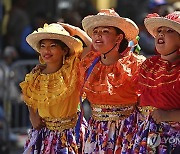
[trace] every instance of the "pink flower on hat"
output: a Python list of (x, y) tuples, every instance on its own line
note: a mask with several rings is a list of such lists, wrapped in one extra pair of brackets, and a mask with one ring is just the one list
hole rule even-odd
[(147, 18), (158, 17), (161, 17), (156, 13), (151, 13), (153, 14), (149, 14), (145, 17)]
[(166, 16), (164, 17), (166, 18), (174, 21), (180, 23), (180, 12), (174, 12), (170, 14), (169, 14)]
[(115, 11), (114, 9), (101, 9), (97, 15), (104, 15), (113, 16), (120, 17)]

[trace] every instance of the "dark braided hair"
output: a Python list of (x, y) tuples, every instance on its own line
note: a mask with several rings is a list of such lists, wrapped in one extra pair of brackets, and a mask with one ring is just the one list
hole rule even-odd
[(128, 41), (125, 37), (125, 36), (124, 32), (120, 29), (116, 27), (115, 28), (115, 29), (117, 33), (118, 34), (122, 34), (123, 36), (123, 38), (119, 46), (119, 51), (118, 49), (119, 53), (122, 53), (128, 46)]

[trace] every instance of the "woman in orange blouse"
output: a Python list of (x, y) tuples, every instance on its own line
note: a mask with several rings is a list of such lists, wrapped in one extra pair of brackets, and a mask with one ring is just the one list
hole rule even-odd
[[(82, 22), (83, 27), (86, 32), (92, 39), (92, 49), (82, 54), (79, 69), (80, 67), (80, 85), (82, 88), (82, 93), (90, 102), (92, 111), (92, 115), (88, 123), (88, 129), (86, 134), (85, 149), (84, 153), (129, 153), (131, 148), (130, 142), (133, 134), (136, 130), (136, 117), (135, 106), (137, 102), (138, 96), (134, 80), (141, 64), (146, 59), (142, 56), (137, 55), (130, 51), (127, 43), (131, 40), (135, 40), (139, 30), (135, 23), (131, 19), (121, 17), (112, 9), (105, 9), (100, 11), (97, 15), (88, 16), (83, 19)], [(91, 68), (92, 70), (89, 74), (87, 73)], [(92, 68), (92, 63), (95, 66)]]

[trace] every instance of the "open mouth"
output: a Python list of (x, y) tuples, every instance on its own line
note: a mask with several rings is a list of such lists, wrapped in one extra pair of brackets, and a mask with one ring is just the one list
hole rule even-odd
[(157, 40), (158, 45), (159, 44), (164, 44), (165, 43), (164, 39), (160, 38)]
[(98, 43), (102, 43), (104, 42), (100, 40), (96, 40), (95, 43), (100, 44)]

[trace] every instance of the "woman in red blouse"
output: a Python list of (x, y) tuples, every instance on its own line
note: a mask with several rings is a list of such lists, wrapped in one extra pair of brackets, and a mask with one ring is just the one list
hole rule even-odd
[(179, 153), (180, 151), (180, 90), (179, 91), (180, 85), (180, 11), (169, 14), (164, 17), (160, 17), (157, 13), (148, 15), (144, 22), (147, 29), (150, 34), (155, 38), (155, 42), (156, 48), (158, 55), (152, 57), (148, 59), (142, 64), (139, 75), (138, 81), (141, 95), (140, 98), (140, 106), (139, 108), (142, 114), (139, 115), (140, 118), (139, 123), (139, 132), (135, 135), (136, 141), (134, 147), (134, 153), (161, 153), (165, 154), (174, 153)]

